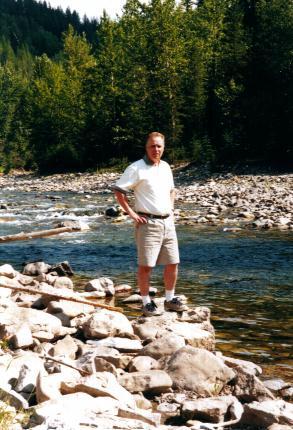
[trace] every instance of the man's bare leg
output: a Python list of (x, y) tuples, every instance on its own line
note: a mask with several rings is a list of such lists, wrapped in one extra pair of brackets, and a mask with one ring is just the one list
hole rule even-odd
[(165, 294), (166, 296), (165, 305), (165, 309), (167, 310), (181, 312), (187, 310), (187, 306), (183, 304), (179, 297), (175, 297), (175, 290), (178, 273), (178, 264), (170, 264), (165, 266), (164, 273)]
[(175, 291), (176, 284), (178, 273), (178, 264), (169, 264), (165, 266), (164, 273), (164, 278), (165, 290), (170, 292), (171, 291)]
[(138, 284), (143, 301), (143, 305), (150, 303), (149, 290), (149, 284), (152, 268), (147, 266), (138, 266), (138, 272), (137, 274)]

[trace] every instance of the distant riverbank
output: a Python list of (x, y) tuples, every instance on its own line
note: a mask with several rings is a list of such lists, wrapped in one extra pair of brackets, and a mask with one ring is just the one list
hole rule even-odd
[[(227, 172), (210, 174), (202, 169), (191, 167), (173, 169), (177, 193), (177, 201), (180, 208), (175, 211), (177, 223), (190, 225), (197, 224), (220, 225), (227, 231), (236, 231), (246, 227), (251, 228), (293, 230), (292, 212), (293, 208), (293, 173), (271, 174), (265, 173), (257, 174), (243, 173), (239, 174)], [(46, 176), (39, 176), (23, 173), (0, 176), (0, 188), (4, 191), (32, 192), (41, 193), (69, 192), (94, 195), (99, 194), (111, 194), (111, 185), (119, 178), (120, 173), (107, 172), (103, 173), (79, 173), (57, 174)], [(5, 210), (5, 201), (2, 206)]]

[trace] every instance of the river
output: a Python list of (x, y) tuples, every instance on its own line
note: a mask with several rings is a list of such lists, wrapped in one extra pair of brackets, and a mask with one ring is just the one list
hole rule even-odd
[[(283, 231), (243, 230), (237, 233), (223, 232), (222, 226), (195, 226), (179, 225), (177, 229), (179, 239), (181, 262), (177, 292), (187, 296), (190, 304), (210, 307), (212, 314), (212, 321), (216, 329), (217, 348), (225, 354), (258, 363), (263, 367), (265, 376), (280, 376), (287, 381), (292, 377), (292, 333), (293, 329), (292, 304), (293, 266), (292, 262), (293, 246), (293, 233), (287, 230)], [(115, 201), (110, 193), (91, 195), (67, 192), (53, 193), (25, 193), (7, 191), (1, 194), (1, 202), (7, 204), (9, 208), (0, 210), (0, 236), (38, 229), (52, 228), (53, 222), (68, 219), (78, 219), (89, 224), (92, 230), (27, 241), (0, 244), (0, 264), (10, 263), (19, 271), (24, 262), (43, 260), (49, 263), (69, 261), (76, 275), (74, 279), (77, 286), (87, 278), (102, 276), (110, 277), (117, 283), (126, 283), (135, 287), (136, 255), (133, 237), (133, 227), (131, 222), (114, 223), (103, 216), (104, 209)], [(162, 291), (162, 268), (156, 268), (151, 283)], [(139, 305), (124, 309), (129, 316), (139, 313)]]

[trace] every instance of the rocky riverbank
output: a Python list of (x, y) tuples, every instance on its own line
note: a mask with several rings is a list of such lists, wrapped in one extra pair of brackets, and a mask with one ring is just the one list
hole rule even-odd
[[(190, 225), (201, 224), (220, 226), (226, 231), (237, 231), (244, 228), (248, 228), (292, 230), (293, 226), (292, 214), (293, 204), (293, 174), (248, 174), (217, 173), (209, 174), (193, 167), (175, 168), (174, 173), (177, 190), (177, 208), (175, 213), (177, 223)], [(66, 191), (87, 194), (89, 199), (97, 194), (112, 194), (110, 187), (120, 175), (116, 173), (104, 173), (98, 174), (82, 173), (70, 174), (59, 174), (43, 177), (25, 174), (0, 176), (0, 188), (4, 191), (17, 191), (43, 193), (62, 192)], [(1, 209), (7, 209), (6, 203), (2, 201)]]
[[(2, 430), (17, 430), (26, 429), (45, 430), (54, 429), (74, 430), (94, 428), (107, 429), (143, 429), (148, 430), (191, 429), (248, 428), (278, 430), (289, 430), (293, 426), (292, 386), (280, 380), (262, 380), (260, 367), (251, 362), (224, 356), (216, 350), (215, 332), (210, 320), (210, 310), (205, 307), (193, 307), (189, 303), (189, 310), (179, 314), (167, 312), (157, 317), (140, 317), (130, 320), (122, 313), (117, 310), (101, 308), (78, 302), (109, 297), (113, 302), (121, 293), (130, 295), (124, 301), (125, 305), (139, 300), (128, 285), (116, 285), (108, 278), (91, 279), (84, 287), (84, 291), (76, 292), (71, 278), (72, 270), (67, 262), (51, 266), (43, 262), (26, 264), (21, 273), (8, 264), (0, 266), (0, 336), (1, 340), (0, 357), (0, 422)], [(154, 300), (162, 307), (163, 299), (158, 297)], [(31, 294), (28, 290), (37, 290), (38, 294)], [(58, 299), (58, 295), (68, 300)], [(72, 296), (76, 302), (69, 301)]]

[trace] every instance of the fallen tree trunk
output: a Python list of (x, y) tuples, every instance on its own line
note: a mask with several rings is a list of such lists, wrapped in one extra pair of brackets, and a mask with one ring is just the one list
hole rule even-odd
[(54, 299), (69, 301), (93, 306), (123, 313), (123, 309), (119, 307), (115, 307), (95, 302), (81, 298), (75, 293), (71, 293), (67, 295), (62, 294), (58, 294), (57, 292), (49, 290), (47, 291), (42, 290), (38, 290), (33, 288), (21, 286), (16, 286), (6, 285), (1, 283), (0, 288), (6, 288), (10, 289), (14, 291), (19, 291), (32, 294), (36, 294)]
[(0, 236), (0, 243), (1, 243), (20, 240), (30, 240), (30, 239), (46, 237), (63, 233), (68, 232), (72, 232), (81, 231), (82, 229), (83, 228), (77, 226), (75, 227), (62, 227), (46, 230), (41, 230), (32, 232), (24, 233), (26, 232), (21, 232), (17, 234), (14, 235)]

